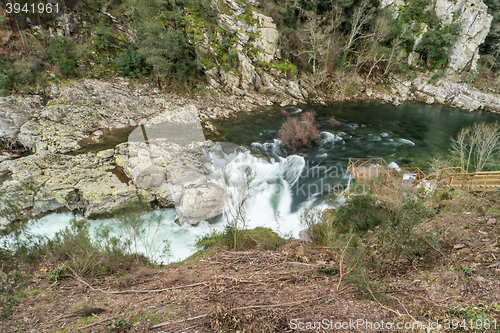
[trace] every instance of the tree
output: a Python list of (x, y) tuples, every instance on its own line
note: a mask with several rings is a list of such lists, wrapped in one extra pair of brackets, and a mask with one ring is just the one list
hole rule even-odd
[[(449, 32), (444, 29), (432, 29), (425, 32), (420, 43), (416, 46), (415, 51), (419, 53), (428, 66), (433, 69), (441, 68), (446, 62), (448, 58), (448, 50), (455, 40), (454, 32)], [(454, 30), (452, 26), (450, 30)]]
[(5, 71), (5, 65), (2, 59), (0, 59), (0, 96), (4, 96), (8, 95), (10, 87), (10, 78), (4, 73)]
[(371, 21), (376, 8), (371, 7), (369, 0), (364, 0), (359, 6), (354, 9), (353, 15), (351, 19), (351, 28), (348, 36), (347, 41), (343, 49), (343, 54), (340, 66), (340, 70), (343, 70), (348, 55), (358, 40), (366, 38), (373, 36), (373, 33), (363, 33), (363, 27)]
[(481, 171), (495, 160), (496, 155), (500, 152), (500, 124), (498, 121), (494, 123), (475, 123), (474, 126), (462, 128), (457, 135), (456, 138), (452, 138), (452, 145), (450, 149), (451, 154), (460, 161), (460, 166), (468, 172), (469, 170), (477, 172)]
[(144, 23), (139, 33), (138, 53), (142, 56), (149, 65), (151, 65), (156, 76), (158, 88), (161, 89), (161, 79), (167, 77), (173, 65), (173, 64), (169, 56), (171, 45), (170, 44), (163, 26), (160, 22), (155, 22), (153, 21)]
[(129, 47), (120, 57), (117, 61), (117, 72), (121, 75), (126, 77), (135, 78), (150, 73), (150, 68), (146, 63), (144, 58), (140, 56), (134, 48)]
[[(153, 72), (157, 80), (158, 89), (161, 89), (161, 80), (168, 79), (177, 82), (199, 76), (201, 72), (201, 67), (196, 58), (195, 46), (189, 45), (183, 25), (179, 23), (184, 20), (178, 15), (168, 15), (163, 13), (157, 16), (158, 8), (156, 3), (146, 1), (140, 8), (137, 21), (138, 27), (137, 32), (138, 48), (137, 52), (144, 58), (147, 64), (151, 66)], [(168, 27), (162, 23), (161, 18), (168, 21)], [(166, 10), (169, 14), (178, 13)]]

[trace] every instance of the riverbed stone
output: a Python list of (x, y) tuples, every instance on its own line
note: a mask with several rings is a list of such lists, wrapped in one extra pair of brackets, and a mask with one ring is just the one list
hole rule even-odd
[(157, 200), (164, 200), (169, 195), (177, 210), (176, 222), (181, 225), (186, 224), (196, 225), (205, 220), (209, 220), (221, 215), (223, 211), (224, 199), (224, 190), (213, 182), (211, 175), (204, 162), (205, 156), (202, 149), (207, 143), (184, 145), (173, 143), (165, 139), (150, 140), (148, 144), (144, 142), (129, 142), (118, 145), (115, 151), (114, 161), (134, 183), (141, 190), (146, 190), (150, 195), (154, 195)]
[(114, 156), (115, 150), (113, 149), (106, 149), (108, 150), (100, 151), (95, 155), (99, 158), (102, 159), (108, 159)]
[(125, 207), (130, 201), (138, 200), (137, 190), (133, 184), (128, 184), (119, 179), (114, 172), (115, 167), (110, 162), (104, 163), (94, 155), (89, 154), (73, 156), (45, 153), (38, 153), (20, 159), (5, 161), (0, 164), (0, 174), (10, 173), (9, 179), (0, 184), (0, 208), (8, 208), (8, 204), (13, 204), (15, 208), (27, 216), (43, 214), (50, 212), (79, 210), (84, 212), (84, 216), (91, 217), (101, 216)]

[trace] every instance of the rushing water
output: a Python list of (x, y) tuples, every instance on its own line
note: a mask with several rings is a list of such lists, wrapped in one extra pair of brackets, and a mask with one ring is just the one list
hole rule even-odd
[[(266, 226), (282, 234), (297, 237), (302, 227), (299, 222), (300, 211), (305, 206), (325, 205), (327, 199), (332, 197), (332, 189), (343, 189), (350, 179), (346, 169), (349, 158), (382, 157), (388, 162), (401, 166), (408, 165), (417, 166), (425, 170), (431, 157), (446, 152), (450, 143), (450, 136), (455, 135), (461, 127), (470, 125), (475, 122), (500, 120), (499, 115), (483, 112), (467, 112), (445, 107), (412, 103), (399, 106), (368, 102), (355, 103), (337, 103), (326, 106), (310, 105), (283, 108), (271, 107), (221, 121), (212, 121), (220, 134), (207, 137), (215, 141), (226, 141), (245, 146), (248, 150), (230, 158), (217, 149), (207, 152), (207, 156), (232, 161), (223, 169), (212, 166), (219, 184), (236, 198), (241, 190), (241, 181), (249, 185), (249, 194), (246, 207), (247, 227)], [(175, 210), (162, 210), (163, 216), (162, 225), (154, 241), (157, 245), (167, 238), (171, 243), (171, 260), (175, 261), (183, 259), (193, 253), (195, 238), (214, 229), (221, 230), (225, 223), (224, 219), (214, 224), (202, 223), (197, 227), (186, 226), (180, 227), (174, 223)], [(280, 126), (287, 117), (295, 116), (308, 111), (315, 111), (322, 139), (311, 147), (297, 150), (295, 154), (287, 156), (280, 148), (280, 142), (276, 140)], [(33, 233), (50, 235), (66, 226), (71, 218), (72, 214), (51, 214), (37, 221), (33, 221), (30, 228)], [(128, 138), (130, 130), (122, 130), (117, 134), (103, 135), (102, 142), (82, 148), (84, 152), (112, 147)], [(93, 230), (104, 223), (114, 230), (115, 235), (120, 235), (119, 226), (114, 219), (92, 221)], [(330, 122), (333, 115), (342, 125), (333, 129)]]

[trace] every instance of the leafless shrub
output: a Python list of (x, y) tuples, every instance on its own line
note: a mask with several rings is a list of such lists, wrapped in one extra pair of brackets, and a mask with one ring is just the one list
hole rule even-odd
[(313, 142), (319, 141), (320, 137), (316, 121), (314, 117), (315, 113), (313, 112), (308, 112), (301, 115), (300, 119), (296, 117), (288, 118), (282, 125), (277, 138), (282, 142), (283, 149), (289, 151), (295, 151), (299, 147), (309, 146)]

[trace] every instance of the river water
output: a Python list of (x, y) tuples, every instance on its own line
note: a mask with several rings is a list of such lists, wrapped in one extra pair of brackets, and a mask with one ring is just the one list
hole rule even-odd
[[(430, 159), (447, 151), (450, 144), (450, 136), (454, 135), (463, 127), (479, 121), (493, 122), (500, 119), (500, 115), (484, 112), (467, 112), (446, 107), (412, 103), (399, 106), (370, 102), (338, 103), (327, 105), (306, 105), (298, 107), (270, 107), (224, 120), (211, 121), (221, 135), (205, 134), (210, 140), (231, 142), (247, 147), (226, 167), (224, 176), (221, 170), (213, 170), (220, 175), (220, 184), (231, 192), (237, 193), (239, 189), (236, 179), (245, 179), (250, 189), (245, 213), (248, 228), (262, 226), (271, 228), (283, 236), (297, 237), (302, 228), (299, 216), (303, 207), (334, 205), (339, 204), (335, 190), (340, 191), (348, 185), (349, 175), (346, 169), (349, 158), (380, 157), (396, 166), (416, 166), (426, 171)], [(162, 214), (162, 223), (156, 237), (150, 241), (157, 245), (167, 239), (171, 242), (171, 256), (159, 258), (165, 263), (184, 259), (193, 253), (196, 238), (213, 230), (222, 230), (226, 222), (223, 218), (215, 223), (202, 222), (198, 227), (185, 226), (181, 227), (174, 223), (175, 209), (166, 209), (159, 212), (144, 213), (146, 218), (150, 214)], [(285, 119), (308, 111), (314, 111), (319, 125), (321, 140), (312, 146), (288, 155), (282, 151), (277, 137), (279, 129)], [(51, 214), (29, 224), (29, 232), (50, 236), (67, 226), (73, 214)], [(102, 150), (127, 140), (127, 131), (121, 130), (119, 134), (104, 136), (99, 143), (85, 147), (82, 151)], [(120, 235), (120, 225), (113, 219), (91, 221), (93, 230), (103, 224), (109, 226), (115, 235)], [(330, 122), (332, 116), (342, 124), (334, 129)], [(215, 152), (206, 151), (209, 157)]]

